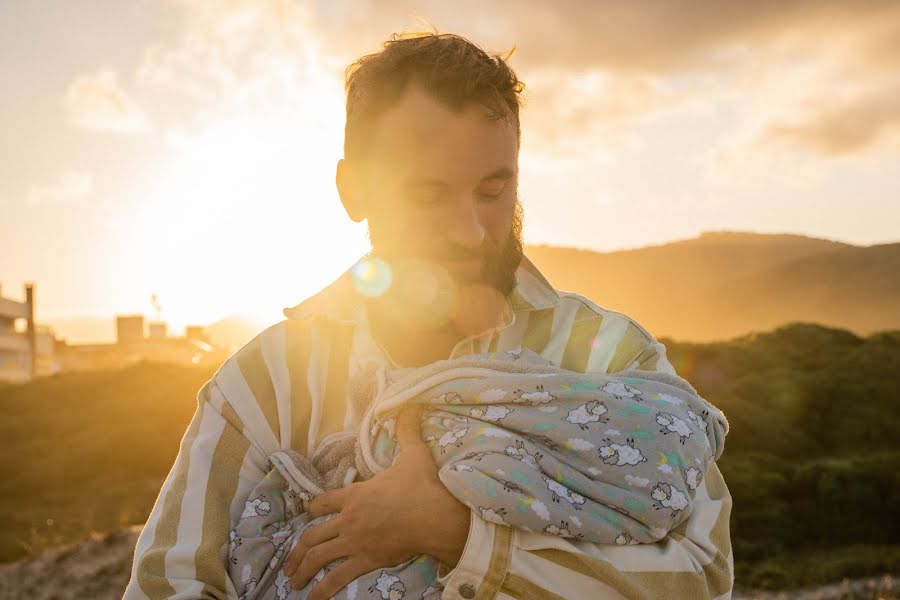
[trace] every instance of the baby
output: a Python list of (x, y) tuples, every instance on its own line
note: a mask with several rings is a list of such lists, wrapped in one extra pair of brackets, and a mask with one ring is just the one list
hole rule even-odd
[[(381, 390), (363, 418), (359, 431), (332, 437), (310, 458), (289, 450), (271, 455), (272, 471), (249, 496), (243, 516), (231, 533), (229, 572), (244, 598), (302, 598), (339, 560), (326, 567), (302, 590), (292, 590), (282, 568), (283, 560), (306, 529), (331, 516), (309, 521), (305, 503), (315, 495), (358, 479), (367, 479), (391, 465), (397, 450), (394, 434), (396, 412), (408, 402), (427, 404), (422, 421), (423, 439), (430, 445), (441, 480), (450, 492), (485, 520), (538, 533), (604, 544), (655, 543), (688, 517), (694, 492), (709, 464), (721, 455), (728, 426), (723, 413), (701, 398), (683, 378), (663, 373), (639, 371), (614, 374), (586, 374), (562, 370), (528, 350), (464, 357), (423, 367)], [(366, 574), (345, 588), (349, 598), (362, 588), (385, 598), (440, 598), (435, 558), (421, 555), (405, 563)]]

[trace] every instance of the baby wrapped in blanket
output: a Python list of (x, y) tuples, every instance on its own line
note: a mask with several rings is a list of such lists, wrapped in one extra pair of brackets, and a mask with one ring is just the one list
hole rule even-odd
[[(283, 570), (284, 560), (306, 530), (333, 515), (309, 519), (307, 504), (315, 495), (372, 476), (391, 465), (398, 449), (393, 433), (397, 411), (407, 402), (423, 403), (422, 436), (431, 448), (440, 479), (450, 492), (486, 520), (534, 532), (606, 544), (654, 543), (687, 518), (696, 489), (709, 465), (721, 455), (728, 424), (722, 412), (701, 398), (685, 379), (665, 373), (632, 370), (615, 374), (579, 373), (560, 369), (528, 349), (448, 359), (419, 369), (383, 389), (366, 411), (359, 431), (329, 436), (311, 458), (290, 450), (275, 452), (269, 458), (271, 470), (249, 495), (240, 520), (230, 534), (228, 571), (243, 599), (301, 598), (340, 561), (325, 566), (302, 590), (293, 590)], [(421, 555), (399, 565), (370, 572), (348, 585), (337, 597), (439, 599), (436, 558)]]

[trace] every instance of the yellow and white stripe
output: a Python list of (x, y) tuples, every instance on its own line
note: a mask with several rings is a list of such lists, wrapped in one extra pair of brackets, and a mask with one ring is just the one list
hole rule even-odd
[[(358, 427), (361, 416), (350, 399), (354, 377), (368, 366), (389, 364), (368, 331), (363, 302), (354, 292), (347, 273), (329, 287), (297, 306), (285, 310), (286, 319), (270, 327), (230, 357), (199, 391), (197, 409), (180, 445), (179, 452), (139, 538), (125, 599), (238, 598), (225, 568), (230, 531), (239, 518), (249, 491), (265, 476), (269, 454), (287, 448), (310, 454), (326, 435)], [(690, 519), (656, 544), (620, 546), (593, 544), (522, 531), (485, 521), (473, 512), (468, 541), (459, 564), (451, 571), (440, 570), (445, 599), (532, 598), (729, 598), (733, 583), (733, 561), (729, 531), (731, 498), (717, 466), (712, 465), (698, 489)], [(527, 347), (570, 370), (614, 373), (629, 368), (674, 372), (663, 346), (629, 316), (600, 307), (577, 294), (556, 291), (527, 258), (517, 272), (517, 288), (510, 297), (504, 325), (458, 343), (451, 357), (482, 351), (503, 351)]]

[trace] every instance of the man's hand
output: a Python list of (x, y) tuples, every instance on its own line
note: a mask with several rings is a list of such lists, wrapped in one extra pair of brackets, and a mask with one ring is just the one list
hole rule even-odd
[(311, 591), (307, 600), (323, 600), (331, 597), (356, 578), (377, 568), (395, 566), (421, 553), (432, 555), (453, 568), (459, 560), (467, 540), (471, 510), (450, 494), (437, 477), (437, 468), (420, 434), (421, 406), (406, 406), (397, 419), (397, 437), (399, 453), (393, 465), (369, 480), (325, 493), (311, 500), (309, 512), (311, 519), (337, 512), (334, 517), (307, 530), (287, 558), (285, 571), (294, 589), (300, 589), (323, 567), (338, 558), (346, 557), (345, 561), (332, 570)]

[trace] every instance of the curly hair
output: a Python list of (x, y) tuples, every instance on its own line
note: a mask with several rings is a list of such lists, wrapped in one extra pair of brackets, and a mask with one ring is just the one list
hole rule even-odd
[(515, 47), (504, 56), (489, 54), (472, 42), (460, 35), (431, 32), (419, 32), (407, 34), (393, 34), (378, 52), (363, 56), (347, 67), (345, 75), (346, 111), (344, 154), (347, 158), (365, 157), (371, 138), (372, 127), (377, 117), (398, 101), (411, 83), (419, 85), (435, 99), (454, 110), (460, 111), (470, 102), (477, 102), (489, 109), (492, 118), (502, 118), (516, 127), (517, 147), (521, 144), (519, 113), (524, 85), (507, 63)]

